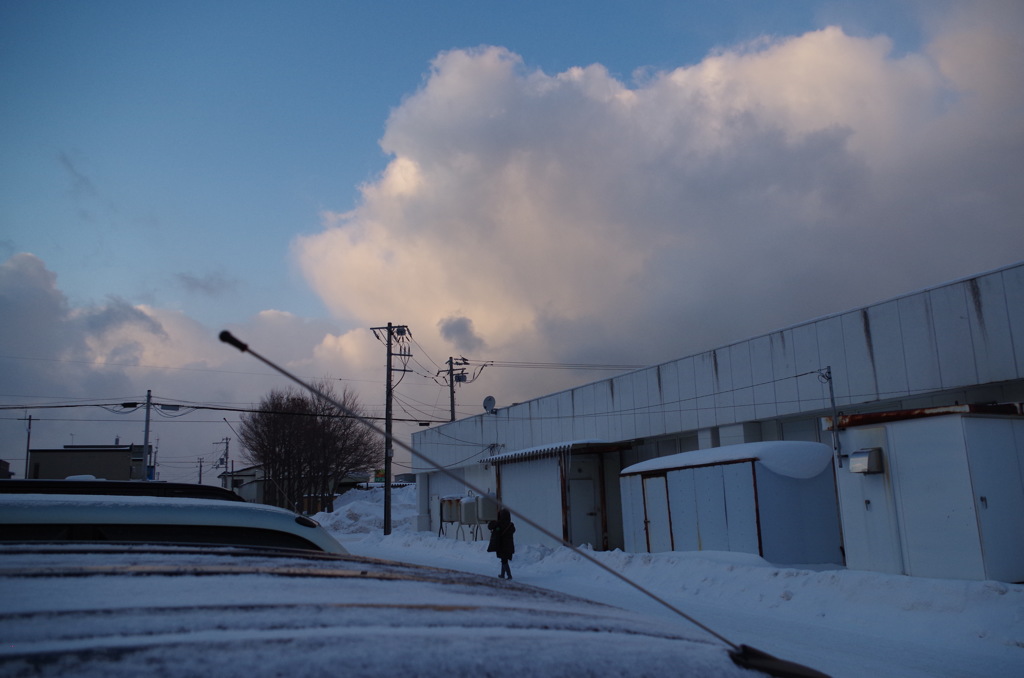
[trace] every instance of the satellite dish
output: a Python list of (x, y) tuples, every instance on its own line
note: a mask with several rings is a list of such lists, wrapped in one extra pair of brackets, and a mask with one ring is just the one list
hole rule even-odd
[(488, 413), (493, 413), (495, 410), (496, 399), (492, 396), (487, 396), (483, 402), (483, 406), (484, 410)]

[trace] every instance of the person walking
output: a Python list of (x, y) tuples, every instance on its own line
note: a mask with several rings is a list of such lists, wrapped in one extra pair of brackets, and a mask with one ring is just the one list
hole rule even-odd
[(494, 552), (501, 561), (501, 571), (499, 578), (512, 579), (509, 563), (513, 556), (515, 550), (514, 541), (515, 524), (511, 521), (511, 516), (509, 510), (504, 508), (499, 510), (496, 520), (489, 521), (488, 528), (492, 531), (487, 551)]

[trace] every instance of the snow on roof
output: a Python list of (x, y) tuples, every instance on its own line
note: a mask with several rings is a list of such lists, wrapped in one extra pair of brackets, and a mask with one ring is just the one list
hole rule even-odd
[(770, 470), (778, 474), (794, 478), (811, 478), (817, 476), (828, 464), (832, 457), (832, 448), (821, 443), (798, 441), (771, 441), (739, 444), (676, 454), (640, 462), (621, 470), (621, 476), (744, 461), (758, 461)]

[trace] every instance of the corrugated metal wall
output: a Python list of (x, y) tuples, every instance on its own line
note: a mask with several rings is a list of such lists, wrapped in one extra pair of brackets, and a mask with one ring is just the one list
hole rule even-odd
[[(562, 535), (563, 530), (562, 515), (562, 478), (559, 468), (558, 456), (532, 460), (501, 465), (499, 469), (502, 501), (517, 510), (522, 511), (532, 520), (556, 535)], [(521, 521), (516, 523), (516, 543), (545, 543), (549, 541), (544, 535), (530, 526)]]
[(465, 461), (468, 443), (479, 442), (480, 458), (488, 456), (487, 446), (495, 442), (507, 451), (577, 439), (620, 441), (821, 411), (829, 407), (828, 386), (819, 379), (817, 371), (830, 365), (838, 407), (842, 408), (1024, 378), (1024, 267), (1024, 262), (1001, 270), (908, 295), (860, 309), (825, 317), (696, 355), (549, 395), (489, 414), (483, 414), (413, 434), (414, 445), (443, 465)]

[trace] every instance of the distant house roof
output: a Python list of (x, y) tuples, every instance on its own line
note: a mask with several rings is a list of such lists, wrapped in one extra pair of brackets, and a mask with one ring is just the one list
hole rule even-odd
[(262, 465), (256, 465), (231, 471), (225, 471), (219, 474), (218, 477), (228, 477), (242, 475), (249, 475), (262, 469)]

